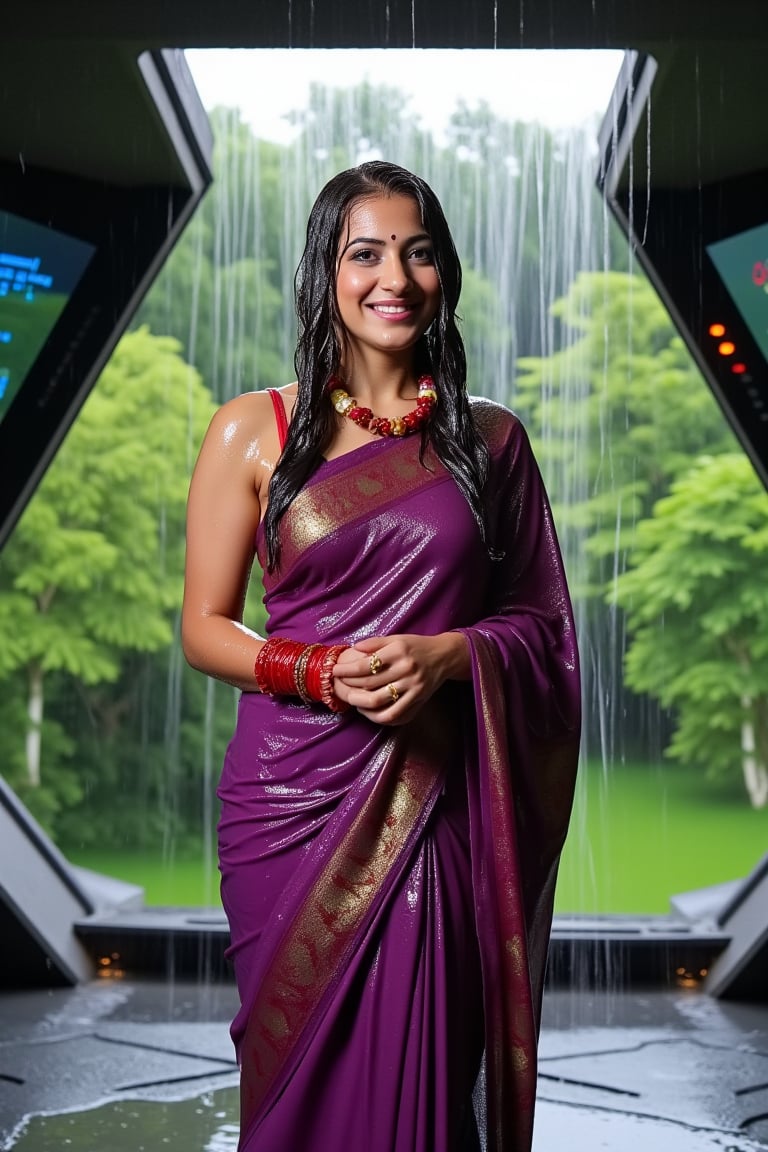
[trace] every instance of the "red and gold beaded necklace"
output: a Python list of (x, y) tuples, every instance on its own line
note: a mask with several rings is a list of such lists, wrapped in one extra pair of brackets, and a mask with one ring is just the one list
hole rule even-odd
[(415, 408), (402, 417), (388, 418), (376, 416), (371, 409), (360, 405), (343, 387), (341, 379), (333, 374), (327, 385), (331, 401), (337, 412), (374, 434), (382, 436), (406, 436), (420, 429), (430, 417), (437, 403), (437, 394), (433, 378), (427, 374), (418, 378), (418, 393)]

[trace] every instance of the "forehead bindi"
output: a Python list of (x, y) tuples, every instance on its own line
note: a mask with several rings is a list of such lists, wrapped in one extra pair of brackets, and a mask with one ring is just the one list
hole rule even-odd
[(384, 196), (362, 200), (352, 205), (344, 231), (341, 238), (341, 248), (345, 247), (357, 238), (377, 239), (382, 242), (406, 242), (409, 237), (426, 235), (419, 208), (416, 202), (407, 196)]

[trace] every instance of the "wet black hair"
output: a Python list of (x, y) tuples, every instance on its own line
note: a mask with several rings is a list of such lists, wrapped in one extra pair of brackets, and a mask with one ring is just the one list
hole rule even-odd
[(336, 275), (340, 237), (354, 203), (376, 196), (407, 196), (416, 201), (425, 230), (430, 237), (441, 293), (437, 315), (415, 349), (415, 374), (430, 373), (435, 379), (439, 401), (430, 421), (422, 431), (421, 457), (428, 441), (467, 500), (484, 540), (488, 540), (482, 494), (488, 471), (488, 449), (471, 416), (466, 389), (466, 359), (463, 341), (455, 320), (462, 282), (461, 265), (441, 204), (426, 181), (397, 165), (375, 160), (337, 174), (322, 188), (308, 219), (306, 242), (294, 282), (298, 332), (295, 362), (298, 384), (298, 395), (285, 447), (271, 479), (265, 525), (268, 570), (278, 567), (280, 550), (278, 528), (280, 519), (319, 464), (337, 426), (337, 415), (325, 393), (330, 376), (341, 371), (343, 327), (336, 300)]

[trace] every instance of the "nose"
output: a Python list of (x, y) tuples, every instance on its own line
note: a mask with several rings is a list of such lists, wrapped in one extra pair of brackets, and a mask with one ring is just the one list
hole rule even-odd
[(407, 267), (398, 253), (393, 252), (389, 254), (382, 270), (381, 286), (395, 293), (402, 291), (407, 285), (409, 281), (409, 276)]

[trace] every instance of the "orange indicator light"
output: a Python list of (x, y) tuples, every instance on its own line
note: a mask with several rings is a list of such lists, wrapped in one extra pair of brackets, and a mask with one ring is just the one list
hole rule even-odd
[(718, 338), (725, 335), (726, 329), (722, 323), (714, 323), (710, 325), (708, 332), (712, 336)]
[(719, 344), (718, 349), (719, 353), (723, 356), (731, 356), (735, 351), (735, 344), (730, 341), (724, 341)]

